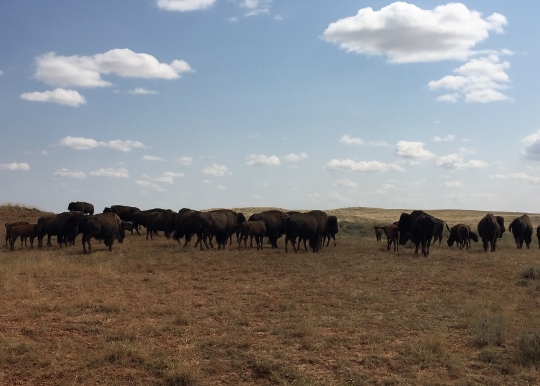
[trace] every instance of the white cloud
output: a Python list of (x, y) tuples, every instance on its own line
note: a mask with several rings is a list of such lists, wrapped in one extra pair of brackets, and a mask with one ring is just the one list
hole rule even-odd
[(164, 161), (164, 159), (162, 157), (149, 155), (145, 155), (141, 158), (144, 160), (151, 161)]
[(445, 60), (465, 60), (474, 54), (473, 47), (488, 38), (491, 31), (502, 33), (507, 21), (503, 15), (495, 13), (485, 18), (478, 12), (467, 8), (464, 4), (454, 3), (438, 6), (431, 10), (426, 10), (405, 2), (395, 2), (375, 12), (371, 7), (361, 8), (355, 16), (343, 18), (329, 25), (323, 34), (323, 39), (340, 46), (344, 50), (372, 56), (386, 56), (391, 63), (431, 62)]
[(492, 179), (497, 179), (506, 180), (509, 178), (506, 175), (502, 174), (496, 174), (494, 175), (490, 175), (489, 178)]
[(247, 10), (244, 16), (256, 16), (260, 14), (265, 14), (269, 13), (269, 7), (271, 3), (271, 0), (241, 0), (240, 7)]
[(453, 135), (448, 135), (444, 137), (435, 136), (433, 139), (434, 142), (454, 142), (455, 138), (455, 136)]
[(274, 155), (270, 156), (268, 156), (260, 154), (258, 155), (252, 154), (245, 158), (247, 159), (246, 164), (250, 166), (262, 166), (260, 165), (275, 166), (280, 165), (280, 161), (278, 157)]
[(435, 154), (423, 148), (425, 144), (421, 142), (417, 142), (399, 141), (396, 146), (395, 154), (402, 158), (420, 161), (430, 159), (435, 157)]
[(443, 167), (449, 169), (483, 169), (489, 166), (485, 161), (477, 160), (470, 160), (466, 162), (464, 160), (464, 155), (459, 153), (453, 153), (445, 156), (438, 157), (435, 162), (435, 166)]
[(204, 174), (216, 176), (223, 176), (229, 173), (227, 167), (223, 165), (215, 164), (211, 165), (213, 166), (203, 168), (202, 173)]
[(473, 59), (460, 67), (452, 71), (458, 75), (449, 75), (435, 81), (430, 81), (428, 84), (429, 89), (434, 90), (443, 89), (456, 92), (444, 95), (438, 98), (438, 101), (456, 103), (462, 96), (469, 103), (485, 103), (499, 101), (512, 100), (500, 91), (507, 89), (510, 79), (506, 71), (510, 67), (510, 63), (507, 61), (500, 62), (498, 55), (488, 55), (490, 56)]
[(380, 188), (375, 191), (375, 193), (382, 194), (388, 194), (397, 190), (397, 188), (395, 185), (391, 184), (383, 184)]
[(64, 87), (68, 86), (77, 87), (102, 87), (111, 86), (110, 82), (102, 79), (101, 74), (114, 74), (122, 77), (155, 79), (177, 79), (185, 72), (193, 71), (188, 63), (182, 60), (174, 60), (169, 64), (161, 63), (151, 55), (143, 53), (136, 53), (128, 49), (115, 49), (92, 56), (60, 56), (53, 52), (49, 52), (36, 58), (37, 69), (34, 78), (50, 85)]
[[(286, 162), (298, 162), (304, 159), (307, 159), (308, 157), (307, 153), (303, 152), (302, 153), (296, 154), (292, 153), (287, 155), (283, 157)], [(278, 161), (279, 163), (279, 158)]]
[(535, 133), (528, 136), (521, 141), (525, 144), (525, 149), (521, 152), (525, 159), (535, 160), (540, 160), (540, 130)]
[(59, 177), (63, 177), (79, 179), (86, 179), (87, 177), (85, 173), (80, 171), (65, 169), (67, 168), (63, 168), (58, 170), (53, 173), (53, 175)]
[(99, 177), (120, 178), (129, 178), (129, 175), (127, 169), (123, 168), (102, 168), (90, 172), (91, 177), (92, 176)]
[(344, 135), (340, 138), (340, 142), (341, 142), (347, 145), (364, 145), (364, 141), (362, 139), (358, 138), (354, 138), (349, 135)]
[(177, 162), (182, 163), (180, 164), (185, 165), (187, 166), (192, 165), (193, 159), (193, 158), (188, 156), (184, 156), (177, 159)]
[(329, 170), (344, 170), (362, 172), (374, 172), (397, 171), (404, 171), (404, 169), (397, 165), (384, 163), (377, 161), (367, 161), (356, 162), (352, 160), (348, 159), (344, 160), (333, 159), (326, 164), (326, 168)]
[(521, 173), (515, 173), (509, 174), (509, 178), (513, 179), (514, 180), (520, 180), (535, 184), (539, 184), (540, 182), (540, 177), (531, 176), (523, 172), (519, 172)]
[(9, 164), (4, 163), (0, 163), (0, 170), (18, 171), (18, 170), (22, 171), (26, 171), (30, 170), (30, 168), (29, 164), (25, 163), (7, 163)]
[(155, 95), (160, 94), (156, 91), (144, 88), (136, 88), (127, 92), (130, 94), (135, 95)]
[(165, 192), (166, 190), (158, 184), (155, 183), (150, 181), (144, 180), (136, 180), (135, 183), (140, 187), (146, 189), (153, 189), (159, 192)]
[(145, 148), (144, 144), (138, 141), (124, 140), (114, 140), (106, 142), (104, 141), (98, 141), (94, 139), (81, 137), (76, 137), (68, 136), (58, 141), (58, 146), (64, 147), (76, 150), (88, 150), (93, 149), (99, 147), (107, 147), (117, 151), (124, 152), (128, 152), (134, 149), (139, 148)]
[(463, 184), (461, 182), (457, 181), (446, 181), (444, 182), (447, 187), (454, 188), (462, 188), (463, 186)]
[(47, 102), (76, 107), (86, 104), (86, 98), (74, 90), (68, 90), (60, 88), (56, 88), (56, 89), (52, 91), (36, 92), (30, 92), (21, 94), (20, 98), (27, 101), (36, 102)]
[(335, 186), (349, 188), (354, 188), (358, 187), (358, 184), (355, 182), (349, 179), (343, 179), (339, 180), (332, 184)]
[(186, 12), (191, 11), (202, 10), (210, 8), (217, 0), (157, 0), (156, 3), (159, 8), (167, 11), (171, 11)]

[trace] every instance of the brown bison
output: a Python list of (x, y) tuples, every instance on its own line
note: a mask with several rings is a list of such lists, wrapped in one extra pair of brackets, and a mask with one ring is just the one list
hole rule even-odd
[(140, 211), (141, 210), (137, 207), (121, 205), (114, 205), (110, 207), (106, 207), (103, 211), (103, 213), (111, 212), (117, 214), (123, 221), (127, 222), (131, 222), (132, 224), (131, 234), (133, 234), (134, 229), (140, 236), (138, 225), (133, 222), (133, 213)]
[(298, 245), (300, 244), (300, 240), (308, 240), (313, 252), (316, 252), (320, 250), (319, 237), (320, 232), (319, 223), (319, 218), (311, 212), (306, 213), (298, 213), (289, 215), (286, 226), (285, 251), (288, 252), (288, 242), (290, 241), (293, 247), (295, 254), (298, 250), (296, 243), (298, 237)]
[(239, 251), (243, 240), (245, 249), (246, 247), (247, 238), (250, 237), (255, 238), (257, 250), (263, 249), (263, 238), (266, 233), (266, 226), (264, 221), (244, 221), (240, 227), (240, 236), (238, 242), (238, 247)]
[(277, 248), (277, 241), (285, 232), (286, 221), (288, 217), (288, 214), (279, 210), (269, 210), (260, 213), (256, 213), (250, 216), (248, 220), (251, 221), (261, 221), (265, 222), (266, 232), (265, 236), (267, 236), (269, 242), (273, 248)]
[(193, 235), (197, 234), (198, 238), (195, 247), (200, 243), (202, 235), (201, 229), (197, 221), (197, 217), (202, 212), (186, 208), (182, 208), (178, 213), (176, 218), (175, 225), (175, 230), (173, 234), (173, 239), (178, 241), (180, 244), (180, 240), (183, 236), (185, 238), (184, 247), (190, 242)]
[(439, 245), (440, 245), (443, 237), (444, 227), (445, 225), (447, 230), (450, 232), (450, 229), (447, 224), (443, 220), (436, 218), (434, 218), (436, 222), (435, 228), (434, 232), (432, 245), (436, 243), (437, 239), (439, 241)]
[(517, 249), (522, 249), (524, 241), (528, 250), (532, 240), (533, 227), (528, 215), (525, 214), (513, 220), (509, 226), (508, 230), (513, 234)]
[(74, 240), (78, 232), (78, 225), (85, 216), (82, 212), (64, 212), (59, 214), (47, 215), (40, 217), (37, 222), (41, 227), (38, 236), (38, 247), (42, 247), (43, 236), (48, 235), (47, 246), (51, 246), (51, 236), (56, 235), (58, 242), (61, 246), (69, 240)]
[[(5, 223), (6, 233), (5, 240), (6, 246), (7, 246), (11, 237), (11, 230), (14, 226), (21, 225), (29, 224), (29, 222), (25, 221), (21, 221), (17, 222), (11, 222)], [(22, 238), (21, 241), (21, 245), (22, 247), (23, 240)]]
[(399, 220), (398, 227), (400, 244), (403, 245), (410, 239), (415, 245), (415, 254), (417, 254), (420, 244), (421, 246), (422, 253), (426, 258), (429, 254), (429, 248), (435, 232), (436, 223), (436, 219), (432, 216), (420, 210), (415, 210), (410, 214), (402, 213)]
[(11, 228), (10, 243), (10, 249), (14, 251), (14, 245), (17, 238), (21, 237), (21, 247), (22, 245), (22, 240), (30, 237), (30, 245), (32, 249), (34, 240), (38, 235), (41, 227), (37, 224), (23, 224), (21, 225), (17, 225)]
[(399, 250), (398, 244), (399, 240), (399, 233), (398, 228), (396, 224), (391, 224), (381, 227), (380, 227), (384, 233), (387, 237), (387, 250), (390, 250), (393, 243), (394, 248), (394, 252)]
[[(125, 236), (125, 223), (115, 213), (103, 213), (84, 217), (79, 225), (79, 230), (82, 235), (82, 244), (84, 253), (88, 253), (92, 251), (90, 240), (92, 238), (103, 240), (109, 251), (112, 251), (112, 246), (116, 238), (121, 244)], [(88, 251), (86, 248), (86, 244), (88, 244)]]
[(169, 239), (174, 231), (177, 217), (177, 213), (171, 210), (166, 210), (162, 212), (160, 211), (155, 211), (151, 212), (146, 215), (146, 239), (148, 239), (149, 234), (151, 239), (153, 239), (153, 233), (157, 233), (159, 231), (163, 231), (166, 238)]
[(450, 234), (447, 243), (449, 247), (452, 247), (455, 241), (460, 250), (464, 248), (469, 249), (471, 244), (471, 240), (478, 243), (478, 235), (471, 230), (470, 226), (461, 223), (453, 226), (450, 230)]
[(377, 242), (377, 243), (381, 242), (382, 238), (383, 231), (383, 227), (379, 226), (374, 226), (375, 234)]
[(68, 206), (68, 211), (75, 211), (82, 212), (85, 214), (93, 215), (94, 213), (94, 205), (86, 202), (70, 202)]
[(323, 244), (324, 246), (324, 241), (327, 240), (326, 245), (327, 246), (329, 245), (330, 239), (331, 237), (334, 241), (334, 246), (337, 246), (335, 236), (339, 231), (337, 216), (328, 216), (328, 217), (325, 229), (323, 233)]
[(539, 249), (540, 247), (540, 225), (539, 225), (536, 230), (536, 232), (539, 244)]
[[(217, 209), (206, 212), (202, 212), (197, 216), (197, 221), (201, 230), (202, 241), (204, 242), (206, 249), (209, 249), (207, 239), (215, 237), (218, 244), (218, 250), (225, 247), (226, 242), (233, 233), (235, 233), (239, 225), (243, 223), (246, 219), (244, 215), (228, 209)], [(200, 249), (202, 250), (202, 244), (200, 244)]]
[(477, 227), (479, 237), (482, 239), (484, 251), (487, 252), (488, 246), (488, 242), (490, 246), (491, 252), (494, 252), (496, 248), (496, 243), (498, 238), (502, 238), (502, 236), (505, 231), (504, 222), (504, 218), (500, 216), (495, 216), (489, 212), (485, 217), (480, 220)]

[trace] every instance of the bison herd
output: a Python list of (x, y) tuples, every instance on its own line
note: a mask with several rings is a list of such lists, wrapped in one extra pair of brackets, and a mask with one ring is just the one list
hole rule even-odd
[[(81, 233), (84, 254), (92, 251), (91, 238), (101, 240), (110, 251), (115, 240), (122, 243), (126, 231), (140, 235), (141, 226), (146, 229), (146, 239), (152, 239), (158, 231), (180, 243), (182, 238), (186, 247), (196, 235), (195, 247), (210, 249), (217, 243), (217, 249), (225, 248), (227, 243), (232, 244), (232, 236), (236, 235), (238, 249), (247, 247), (248, 237), (252, 248), (254, 238), (256, 249), (263, 249), (263, 238), (266, 237), (271, 248), (278, 248), (277, 240), (285, 235), (285, 251), (289, 250), (289, 241), (294, 252), (298, 251), (303, 241), (304, 250), (318, 251), (332, 239), (336, 245), (335, 235), (339, 232), (337, 218), (317, 209), (306, 212), (270, 210), (251, 215), (248, 219), (241, 213), (227, 209), (201, 211), (183, 208), (177, 212), (169, 209), (159, 209), (141, 210), (137, 207), (118, 205), (107, 207), (99, 214), (94, 214), (94, 205), (84, 202), (70, 202), (67, 212), (45, 215), (39, 218), (35, 224), (24, 222), (6, 223), (6, 243), (12, 251), (18, 238), (23, 246), (29, 238), (31, 248), (36, 237), (40, 248), (43, 244), (43, 238), (47, 235), (47, 246), (52, 246), (51, 237), (56, 235), (59, 246), (74, 244), (77, 237)], [(446, 222), (418, 209), (409, 213), (402, 213), (398, 221), (388, 225), (374, 227), (377, 241), (381, 241), (383, 233), (388, 238), (387, 250), (396, 250), (410, 240), (415, 247), (415, 252), (428, 256), (431, 244), (442, 241), (444, 228), (449, 231), (448, 246), (455, 244), (461, 249), (470, 249), (471, 241), (478, 242), (481, 238), (484, 250), (495, 251), (497, 241), (505, 233), (504, 217), (488, 214), (479, 221), (476, 234), (467, 224), (457, 224), (449, 228)], [(530, 247), (533, 229), (530, 219), (526, 214), (513, 220), (508, 229), (513, 234), (517, 248)], [(540, 225), (536, 230), (540, 245)]]
[[(504, 218), (490, 213), (484, 216), (477, 225), (477, 233), (471, 230), (470, 226), (460, 223), (449, 228), (445, 222), (430, 215), (420, 210), (416, 210), (411, 213), (402, 213), (398, 221), (390, 225), (374, 227), (377, 241), (381, 242), (382, 234), (386, 234), (388, 242), (387, 250), (391, 249), (393, 243), (395, 252), (398, 248), (398, 244), (403, 245), (409, 240), (415, 245), (415, 255), (421, 246), (422, 255), (428, 256), (430, 245), (434, 244), (437, 240), (441, 243), (443, 230), (445, 225), (450, 233), (447, 243), (450, 248), (455, 243), (461, 249), (470, 249), (471, 241), (478, 242), (481, 238), (484, 251), (487, 252), (488, 247), (493, 253), (496, 249), (497, 240), (502, 237), (505, 231)], [(528, 215), (524, 214), (511, 222), (508, 229), (513, 235), (517, 248), (521, 249), (524, 243), (529, 250), (532, 241), (533, 227)], [(540, 247), (540, 226), (537, 226), (537, 235)]]
[(39, 218), (35, 224), (24, 222), (6, 223), (6, 242), (13, 251), (16, 240), (20, 237), (21, 245), (29, 238), (32, 248), (34, 239), (38, 239), (38, 248), (43, 246), (43, 237), (47, 236), (47, 246), (52, 246), (51, 237), (56, 235), (59, 246), (74, 244), (78, 235), (82, 234), (82, 245), (84, 254), (92, 251), (91, 238), (103, 241), (110, 251), (115, 240), (123, 241), (126, 231), (140, 235), (141, 226), (146, 229), (146, 238), (151, 240), (158, 231), (180, 243), (184, 238), (184, 247), (190, 242), (193, 236), (197, 236), (195, 246), (203, 250), (203, 244), (206, 249), (214, 248), (214, 241), (219, 249), (225, 248), (226, 243), (232, 244), (232, 236), (236, 235), (239, 250), (243, 241), (245, 249), (249, 237), (251, 247), (255, 238), (257, 249), (263, 249), (263, 237), (267, 237), (272, 248), (277, 248), (277, 239), (285, 235), (285, 251), (290, 242), (294, 251), (298, 251), (302, 241), (306, 251), (308, 247), (314, 252), (319, 251), (326, 241), (326, 246), (333, 239), (336, 246), (335, 236), (338, 231), (337, 217), (328, 215), (323, 211), (315, 210), (303, 213), (271, 210), (253, 214), (247, 220), (243, 214), (227, 209), (218, 209), (206, 211), (200, 211), (184, 208), (177, 212), (167, 209), (159, 209), (141, 210), (136, 207), (120, 205), (107, 206), (101, 214), (94, 214), (94, 205), (83, 202), (71, 202), (68, 206), (68, 212), (46, 215)]

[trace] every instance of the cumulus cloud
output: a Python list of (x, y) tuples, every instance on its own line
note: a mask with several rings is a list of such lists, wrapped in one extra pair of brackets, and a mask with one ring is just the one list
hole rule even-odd
[(161, 63), (152, 55), (134, 52), (127, 49), (114, 49), (101, 54), (97, 54), (93, 56), (64, 56), (58, 55), (54, 52), (49, 52), (36, 58), (36, 71), (34, 78), (50, 85), (64, 87), (104, 87), (113, 85), (108, 81), (102, 79), (102, 74), (114, 74), (121, 77), (155, 79), (178, 79), (183, 73), (192, 71), (190, 65), (183, 60), (174, 60), (169, 64)]
[(435, 158), (435, 154), (423, 148), (425, 144), (421, 142), (417, 142), (399, 141), (396, 146), (395, 154), (399, 157), (410, 160), (419, 161)]
[(430, 90), (435, 90), (442, 89), (451, 91), (452, 92), (439, 97), (437, 101), (454, 103), (463, 98), (468, 103), (485, 103), (499, 101), (511, 100), (511, 98), (501, 92), (508, 88), (510, 80), (506, 70), (510, 68), (510, 63), (506, 61), (501, 62), (498, 56), (494, 54), (486, 57), (475, 58), (463, 65), (453, 70), (456, 75), (449, 75), (437, 80), (431, 81), (427, 84)]
[(455, 138), (455, 136), (453, 135), (448, 135), (444, 137), (435, 136), (433, 139), (434, 142), (454, 142)]
[(161, 9), (168, 11), (187, 12), (191, 11), (202, 10), (210, 8), (217, 0), (157, 0), (156, 5)]
[(356, 162), (352, 160), (348, 159), (344, 160), (332, 159), (326, 165), (326, 169), (331, 170), (342, 170), (362, 172), (375, 172), (398, 171), (404, 171), (404, 169), (397, 165), (384, 163), (377, 161), (364, 161)]
[(540, 130), (528, 136), (521, 141), (525, 144), (525, 149), (521, 152), (525, 159), (535, 160), (540, 160)]
[(503, 15), (496, 13), (484, 18), (481, 13), (467, 8), (463, 3), (451, 3), (426, 10), (405, 2), (395, 2), (376, 11), (369, 7), (360, 9), (356, 15), (338, 20), (330, 24), (324, 32), (322, 38), (328, 42), (333, 43), (347, 51), (372, 56), (384, 56), (392, 63), (431, 62), (445, 60), (466, 60), (474, 54), (473, 47), (488, 38), (491, 32), (502, 33), (507, 21)]
[(203, 168), (202, 173), (204, 174), (216, 176), (223, 176), (227, 174), (229, 174), (228, 169), (225, 165), (213, 164), (211, 166)]
[(87, 177), (85, 173), (80, 171), (75, 170), (71, 170), (65, 168), (57, 170), (52, 174), (57, 177), (69, 178), (82, 179), (86, 179)]
[(444, 182), (447, 187), (454, 188), (462, 188), (463, 186), (463, 184), (461, 182), (457, 181), (446, 181)]
[(127, 92), (130, 94), (135, 95), (155, 95), (160, 94), (156, 91), (144, 88), (136, 88)]
[(130, 177), (126, 168), (102, 168), (90, 172), (91, 177), (92, 176), (99, 177), (120, 178), (128, 178)]
[(155, 190), (159, 192), (164, 192), (167, 190), (163, 188), (163, 187), (156, 183), (151, 181), (145, 180), (136, 180), (135, 183), (140, 187), (144, 189), (151, 189)]
[(138, 141), (124, 140), (98, 141), (94, 139), (81, 137), (76, 137), (68, 136), (63, 138), (58, 142), (58, 146), (69, 148), (75, 150), (88, 150), (93, 149), (99, 147), (107, 147), (114, 150), (122, 152), (128, 152), (138, 148), (145, 148), (144, 144)]
[(30, 92), (21, 94), (20, 98), (27, 101), (36, 102), (46, 102), (59, 104), (74, 107), (78, 107), (82, 105), (86, 104), (86, 98), (74, 90), (70, 90), (59, 88), (55, 88), (57, 89), (51, 91), (37, 92)]
[(382, 194), (388, 194), (397, 190), (397, 188), (395, 185), (391, 184), (383, 184), (379, 189), (375, 190), (375, 193)]
[(364, 146), (364, 145), (377, 147), (380, 146), (386, 146), (390, 145), (387, 142), (383, 141), (370, 141), (366, 142), (360, 138), (351, 137), (350, 135), (344, 135), (340, 138), (340, 142), (345, 144), (348, 145), (353, 145)]
[(280, 161), (278, 157), (274, 155), (270, 156), (268, 156), (260, 154), (258, 155), (252, 154), (245, 158), (247, 159), (246, 164), (250, 166), (259, 166), (263, 165), (270, 166), (275, 166), (280, 165)]
[(296, 154), (294, 153), (288, 154), (283, 157), (286, 162), (298, 162), (304, 159), (307, 159), (308, 157), (307, 153), (303, 152), (302, 153)]
[(485, 161), (478, 160), (474, 160), (464, 161), (464, 155), (459, 153), (454, 153), (444, 156), (438, 157), (435, 162), (435, 166), (443, 167), (449, 169), (483, 169), (489, 166)]
[(164, 159), (162, 157), (149, 155), (145, 155), (141, 158), (144, 160), (151, 161), (164, 161)]
[(349, 179), (342, 179), (337, 181), (332, 185), (339, 187), (351, 188), (355, 188), (359, 185), (355, 182)]
[(30, 167), (28, 163), (17, 163), (13, 162), (15, 163), (0, 163), (0, 170), (19, 171), (26, 171), (30, 170)]
[(187, 166), (192, 165), (193, 159), (192, 157), (188, 156), (185, 156), (178, 158), (177, 161), (178, 162), (182, 164)]
[(261, 14), (265, 14), (269, 13), (269, 7), (271, 3), (271, 0), (243, 0), (239, 3), (241, 8), (246, 9), (244, 16), (255, 16)]

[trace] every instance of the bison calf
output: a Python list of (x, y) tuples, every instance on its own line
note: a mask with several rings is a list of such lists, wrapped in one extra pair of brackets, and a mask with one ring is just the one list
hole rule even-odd
[(20, 237), (22, 242), (22, 238), (30, 238), (30, 244), (32, 249), (34, 240), (38, 235), (41, 229), (40, 225), (36, 224), (24, 224), (22, 225), (17, 225), (11, 228), (10, 241), (10, 249), (14, 251), (14, 245), (16, 240)]
[(399, 238), (399, 234), (397, 225), (393, 224), (392, 224), (382, 227), (381, 228), (383, 232), (384, 232), (387, 237), (387, 250), (391, 249), (392, 243), (394, 246), (394, 251), (398, 251), (399, 249), (398, 244)]
[(263, 238), (266, 232), (266, 226), (264, 221), (246, 221), (241, 224), (240, 231), (240, 236), (238, 240), (238, 249), (242, 248), (241, 247), (242, 239), (244, 242), (244, 248), (246, 248), (246, 243), (248, 236), (255, 238), (257, 249), (263, 249)]

